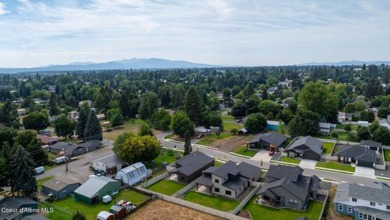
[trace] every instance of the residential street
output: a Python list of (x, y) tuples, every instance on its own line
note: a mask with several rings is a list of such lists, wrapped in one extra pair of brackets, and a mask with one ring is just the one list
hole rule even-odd
[[(68, 164), (69, 168), (69, 172), (65, 173), (65, 164), (61, 165), (47, 171), (43, 174), (37, 176), (37, 179), (41, 179), (48, 176), (59, 175), (72, 175), (81, 181), (85, 181), (90, 174), (89, 167), (89, 162), (108, 155), (112, 154), (113, 141), (109, 140), (104, 140), (103, 142), (106, 146), (96, 151), (86, 154), (80, 156), (80, 159), (73, 161)], [(351, 175), (332, 172), (312, 169), (302, 167), (305, 175), (316, 175), (321, 178), (333, 181), (340, 181), (355, 182), (363, 184), (374, 182), (382, 182), (382, 180)], [(235, 162), (246, 162), (257, 166), (261, 166), (261, 161), (246, 158), (237, 156), (214, 149), (210, 147), (202, 146), (195, 144), (192, 145), (194, 151), (198, 150), (204, 153), (219, 159), (227, 161), (227, 160), (231, 160)], [(158, 139), (164, 147), (173, 148), (175, 147), (180, 150), (184, 150), (184, 143), (172, 140), (168, 141), (162, 139), (171, 132), (164, 132), (156, 135)], [(261, 167), (267, 169), (270, 165), (270, 163), (263, 161)]]

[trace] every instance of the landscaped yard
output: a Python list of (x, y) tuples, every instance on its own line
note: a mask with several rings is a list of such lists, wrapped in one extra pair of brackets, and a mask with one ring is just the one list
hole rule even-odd
[(346, 132), (338, 132), (338, 140), (343, 141), (348, 141), (348, 133)]
[(50, 219), (59, 219), (64, 220), (71, 219), (72, 214), (77, 210), (85, 214), (86, 219), (95, 219), (98, 213), (103, 210), (109, 211), (110, 207), (117, 201), (122, 200), (131, 201), (133, 204), (138, 205), (146, 201), (150, 197), (132, 190), (125, 190), (127, 191), (122, 191), (116, 196), (115, 196), (114, 200), (107, 204), (101, 202), (97, 204), (93, 205), (89, 205), (79, 201), (74, 201), (73, 197), (69, 197), (50, 203), (45, 202), (40, 204), (41, 207), (55, 208), (53, 212), (48, 214), (47, 217)]
[(253, 203), (259, 197), (255, 196), (247, 203), (247, 205), (243, 208), (251, 213), (252, 219), (256, 220), (269, 219), (295, 220), (299, 217), (304, 216), (311, 220), (315, 220), (319, 219), (319, 217), (323, 204), (324, 203), (314, 201), (310, 201), (306, 210), (304, 211), (297, 211), (289, 209), (276, 209)]
[(323, 154), (331, 154), (332, 149), (334, 145), (334, 143), (327, 142), (323, 142), (323, 147), (324, 149)]
[(287, 157), (283, 157), (282, 155), (281, 160), (281, 161), (290, 163), (299, 164), (301, 160), (299, 159)]
[(131, 132), (136, 133), (138, 132), (139, 124), (143, 121), (140, 119), (129, 119), (131, 120), (127, 120), (122, 128), (114, 129), (111, 131), (107, 132), (103, 132), (103, 138), (106, 139), (114, 140), (121, 134), (125, 132)]
[(154, 160), (157, 165), (161, 165), (162, 163), (163, 162), (172, 163), (176, 161), (176, 156), (177, 154), (181, 154), (179, 152), (167, 149), (163, 149), (157, 158), (154, 159)]
[(204, 145), (208, 145), (213, 142), (219, 140), (221, 140), (231, 137), (231, 136), (230, 132), (224, 132), (218, 135), (214, 134), (203, 137), (198, 143), (197, 141), (197, 144)]
[(325, 168), (339, 170), (344, 171), (355, 172), (355, 168), (348, 164), (344, 164), (331, 161), (327, 161), (329, 162), (317, 162), (316, 167), (321, 168)]
[(229, 132), (233, 129), (235, 128), (235, 129), (239, 130), (245, 126), (242, 124), (231, 123), (227, 122), (223, 122), (224, 131)]
[(387, 149), (383, 150), (383, 151), (385, 159), (385, 161), (390, 161), (390, 150)]
[(148, 187), (149, 190), (167, 195), (172, 195), (178, 191), (185, 187), (185, 186), (176, 182), (169, 180), (164, 179)]
[(245, 145), (241, 147), (236, 150), (235, 153), (240, 154), (246, 156), (252, 157), (258, 152), (255, 150), (248, 150), (246, 145)]
[(233, 210), (238, 206), (239, 202), (234, 200), (230, 200), (219, 196), (213, 196), (200, 193), (192, 191), (190, 191), (184, 195), (184, 200), (199, 204), (205, 206), (215, 209), (223, 211), (228, 211)]

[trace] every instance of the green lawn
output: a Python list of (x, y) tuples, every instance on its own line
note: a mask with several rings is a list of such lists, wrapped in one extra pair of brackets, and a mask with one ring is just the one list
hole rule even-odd
[(185, 186), (176, 182), (164, 179), (148, 187), (149, 190), (163, 194), (170, 195), (168, 196), (172, 195), (178, 191), (185, 187)]
[(348, 141), (348, 133), (346, 132), (338, 132), (338, 140), (343, 141)]
[(47, 176), (49, 177), (45, 177), (41, 179), (37, 180), (37, 184), (38, 190), (41, 190), (42, 186), (43, 183), (53, 178), (53, 176)]
[(213, 142), (219, 140), (221, 140), (231, 137), (231, 136), (230, 132), (224, 132), (219, 135), (214, 134), (203, 137), (198, 143), (197, 141), (197, 144), (206, 145), (208, 145)]
[(106, 139), (114, 140), (121, 134), (125, 132), (131, 132), (135, 134), (139, 133), (138, 132), (139, 126), (143, 121), (140, 119), (131, 119), (126, 121), (122, 128), (114, 129), (111, 131), (107, 132), (103, 132), (103, 138)]
[(176, 160), (176, 155), (181, 153), (171, 150), (167, 149), (163, 149), (157, 158), (154, 159), (154, 160), (157, 165), (161, 165), (162, 162), (168, 162), (169, 164), (175, 162)]
[(253, 157), (257, 152), (256, 150), (247, 150), (247, 146), (245, 145), (235, 150), (235, 153), (247, 156)]
[(330, 135), (316, 134), (312, 136), (314, 137), (324, 139), (331, 139), (331, 136)]
[(219, 167), (223, 164), (225, 164), (219, 161), (215, 160), (214, 162), (214, 166), (217, 167)]
[(163, 138), (166, 139), (170, 139), (175, 135), (171, 134), (168, 134), (170, 135), (167, 135)]
[(130, 201), (136, 205), (138, 205), (146, 201), (149, 197), (135, 191), (131, 190), (127, 190), (125, 191), (121, 191), (111, 202), (107, 204), (103, 203), (99, 203), (94, 205), (89, 205), (79, 201), (74, 200), (74, 198), (70, 197), (49, 203), (45, 202), (40, 204), (41, 207), (53, 208), (54, 212), (48, 214), (47, 217), (54, 220), (60, 219), (63, 220), (71, 219), (71, 215), (77, 210), (85, 214), (87, 219), (96, 219), (96, 217), (99, 212), (104, 210), (109, 211), (110, 207), (117, 201), (122, 200)]
[(323, 204), (323, 203), (315, 201), (310, 201), (306, 210), (304, 211), (299, 211), (288, 209), (276, 209), (253, 203), (259, 197), (254, 196), (247, 204), (244, 209), (250, 212), (253, 220), (274, 219), (290, 220), (294, 220), (299, 217), (304, 216), (311, 220), (315, 220), (319, 219), (319, 217)]
[(223, 122), (223, 126), (225, 131), (229, 132), (233, 129), (235, 128), (235, 129), (239, 130), (245, 126), (242, 124), (238, 124), (226, 122)]
[(221, 116), (221, 119), (224, 121), (234, 121), (234, 117), (231, 115), (225, 114)]
[(284, 162), (292, 163), (297, 164), (299, 164), (301, 160), (299, 159), (287, 157), (281, 157), (281, 160)]
[(334, 145), (334, 143), (327, 142), (323, 142), (323, 147), (324, 149), (323, 154), (331, 154), (332, 149)]
[(317, 162), (316, 167), (326, 168), (338, 170), (344, 171), (355, 172), (355, 167), (353, 167), (348, 164), (344, 164), (331, 161), (327, 161), (329, 162)]
[(223, 211), (227, 211), (234, 210), (239, 204), (239, 202), (234, 200), (230, 200), (219, 196), (213, 196), (200, 193), (192, 191), (190, 191), (184, 195), (184, 200), (199, 204), (205, 206), (215, 209)]
[(383, 151), (385, 159), (385, 161), (390, 161), (390, 150), (386, 149), (383, 150)]

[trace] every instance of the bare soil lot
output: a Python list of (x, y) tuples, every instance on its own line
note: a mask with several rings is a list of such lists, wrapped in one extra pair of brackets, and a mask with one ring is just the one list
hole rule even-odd
[(173, 219), (171, 220), (181, 219), (204, 220), (216, 220), (223, 219), (218, 217), (205, 213), (188, 208), (181, 206), (172, 203), (157, 199), (157, 200), (152, 201), (137, 211), (124, 219), (127, 220), (142, 220), (159, 219), (168, 220)]
[(253, 136), (252, 135), (249, 135), (245, 136), (233, 136), (226, 139), (216, 141), (210, 144), (211, 147), (214, 147), (220, 149), (221, 151), (228, 152), (233, 152), (237, 149), (241, 147), (247, 143), (247, 142), (253, 138)]

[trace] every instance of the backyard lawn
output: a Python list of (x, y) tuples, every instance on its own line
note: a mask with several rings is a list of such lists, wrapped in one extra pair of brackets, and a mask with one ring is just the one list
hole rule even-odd
[(282, 155), (281, 159), (283, 162), (294, 163), (295, 164), (299, 164), (301, 160), (299, 159), (292, 158), (288, 157), (283, 157)]
[(172, 195), (178, 191), (185, 187), (185, 186), (176, 182), (169, 180), (164, 179), (148, 187), (149, 190), (163, 194), (171, 196)]
[(224, 132), (219, 135), (214, 134), (203, 137), (200, 141), (197, 142), (197, 144), (204, 145), (208, 145), (213, 142), (219, 140), (225, 139), (231, 137), (231, 136), (230, 132)]
[(390, 150), (386, 149), (385, 148), (383, 152), (384, 152), (385, 161), (390, 161)]
[(103, 138), (106, 139), (114, 140), (120, 135), (125, 132), (129, 132), (138, 133), (139, 124), (143, 121), (140, 119), (129, 119), (131, 120), (127, 120), (122, 128), (114, 129), (111, 131), (107, 132), (103, 132)]
[(229, 132), (233, 129), (235, 128), (235, 129), (239, 130), (245, 126), (242, 124), (231, 123), (227, 122), (223, 122), (224, 131)]
[(344, 171), (355, 172), (355, 167), (353, 167), (348, 164), (344, 164), (331, 161), (327, 161), (329, 162), (317, 162), (316, 167), (317, 168), (325, 168), (339, 170)]
[(331, 154), (332, 149), (334, 145), (334, 143), (327, 142), (323, 142), (323, 146), (324, 150), (323, 154)]
[(235, 153), (240, 154), (246, 156), (254, 157), (253, 156), (258, 152), (255, 150), (248, 150), (246, 145), (245, 145), (241, 147), (236, 150), (235, 149)]
[(50, 219), (65, 219), (63, 220), (71, 219), (71, 215), (77, 210), (85, 214), (86, 219), (95, 219), (98, 213), (103, 210), (109, 211), (110, 207), (117, 201), (122, 200), (131, 201), (133, 204), (138, 205), (146, 201), (150, 197), (132, 190), (127, 190), (125, 191), (121, 191), (111, 202), (106, 204), (101, 202), (97, 204), (93, 205), (89, 205), (79, 201), (75, 201), (73, 197), (69, 197), (50, 203), (45, 202), (40, 204), (41, 207), (53, 208), (54, 212), (48, 214), (47, 217)]
[(181, 153), (171, 150), (167, 149), (163, 149), (157, 158), (154, 159), (154, 160), (157, 165), (161, 165), (162, 163), (163, 162), (172, 163), (176, 161), (176, 155)]
[(276, 209), (260, 205), (253, 202), (258, 198), (255, 195), (247, 204), (247, 205), (243, 208), (251, 213), (252, 219), (256, 220), (269, 219), (273, 219), (294, 220), (300, 217), (304, 216), (311, 220), (315, 220), (319, 219), (319, 217), (323, 204), (323, 203), (315, 201), (310, 201), (306, 210), (304, 211), (297, 211), (289, 209)]
[(348, 133), (346, 132), (338, 132), (338, 140), (343, 141), (348, 141)]
[(239, 202), (234, 200), (230, 200), (219, 196), (213, 196), (200, 193), (192, 191), (190, 191), (184, 195), (184, 200), (199, 204), (204, 206), (223, 211), (227, 211), (234, 210), (239, 204)]

